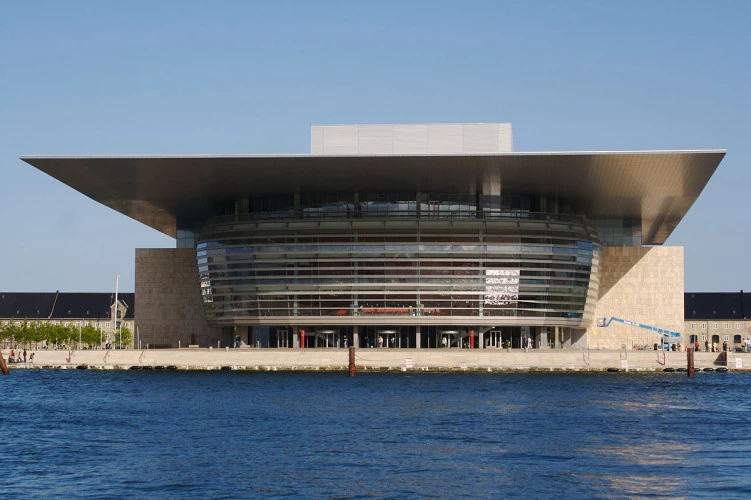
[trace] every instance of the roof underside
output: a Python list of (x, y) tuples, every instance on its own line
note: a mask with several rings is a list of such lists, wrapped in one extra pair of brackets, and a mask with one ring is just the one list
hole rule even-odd
[(419, 192), (471, 192), (482, 186), (500, 185), (502, 193), (529, 193), (556, 197), (567, 201), (575, 212), (594, 218), (630, 217), (642, 220), (642, 240), (644, 244), (662, 244), (688, 211), (725, 155), (723, 150), (702, 151), (536, 153), (459, 155), (325, 156), (182, 156), (152, 157), (22, 157), (24, 161), (97, 201), (174, 238), (177, 218), (199, 218), (218, 203), (261, 193), (378, 191)]

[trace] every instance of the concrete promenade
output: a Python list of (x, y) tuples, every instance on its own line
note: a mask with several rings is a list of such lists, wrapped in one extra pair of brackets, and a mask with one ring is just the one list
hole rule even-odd
[[(359, 372), (376, 371), (584, 371), (663, 371), (667, 368), (686, 368), (686, 352), (588, 350), (511, 350), (486, 349), (480, 350), (458, 349), (378, 349), (358, 348), (356, 352), (356, 367)], [(346, 371), (348, 367), (348, 349), (330, 349), (184, 348), (180, 349), (134, 350), (49, 350), (27, 351), (27, 355), (34, 351), (34, 362), (8, 364), (10, 369), (139, 369), (202, 370), (314, 371)], [(727, 367), (729, 371), (751, 371), (751, 353), (728, 353)], [(725, 367), (720, 361), (720, 353), (698, 352), (695, 356), (695, 369)], [(2, 349), (2, 355), (8, 360), (9, 349)]]

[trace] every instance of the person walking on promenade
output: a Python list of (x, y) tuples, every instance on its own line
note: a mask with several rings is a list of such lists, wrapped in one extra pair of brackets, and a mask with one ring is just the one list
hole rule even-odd
[(27, 357), (27, 353), (25, 347), (23, 350), (23, 362), (26, 363)]

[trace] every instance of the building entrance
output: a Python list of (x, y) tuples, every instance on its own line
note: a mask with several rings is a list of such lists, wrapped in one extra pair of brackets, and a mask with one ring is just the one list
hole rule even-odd
[(460, 343), (459, 332), (458, 330), (440, 330), (438, 333), (438, 341), (437, 343), (439, 347), (444, 348), (459, 347)]
[(288, 329), (276, 329), (276, 348), (288, 348), (292, 343), (291, 337)]
[(486, 335), (485, 342), (485, 348), (502, 348), (502, 341), (501, 343), (502, 338), (501, 333), (502, 333), (500, 329), (494, 329), (489, 331)]
[[(526, 346), (526, 339), (524, 334), (523, 327), (513, 326), (509, 327), (500, 327), (500, 338), (501, 342), (500, 347), (510, 347), (516, 349), (522, 348)], [(526, 336), (530, 336), (528, 327), (526, 331)]]
[(378, 335), (377, 342), (378, 347), (391, 348), (397, 347), (401, 347), (401, 340), (398, 334), (397, 330), (389, 329), (384, 330), (378, 330)]
[(320, 330), (315, 330), (314, 347), (318, 347), (329, 348), (338, 347), (338, 331), (330, 329), (324, 329)]

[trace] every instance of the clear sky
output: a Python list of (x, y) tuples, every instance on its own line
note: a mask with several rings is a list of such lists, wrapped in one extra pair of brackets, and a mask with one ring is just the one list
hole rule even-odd
[(125, 2), (0, 0), (0, 291), (111, 291), (120, 273), (120, 291), (133, 291), (135, 247), (175, 247), (173, 240), (91, 200), (19, 160), (20, 155), (243, 154), (308, 153), (310, 124), (462, 122), (512, 122), (516, 151), (581, 150), (728, 149), (726, 158), (667, 244), (685, 246), (685, 286), (687, 291), (751, 291), (749, 196), (751, 189), (751, 2), (745, 1), (426, 1), (207, 1), (171, 0)]

